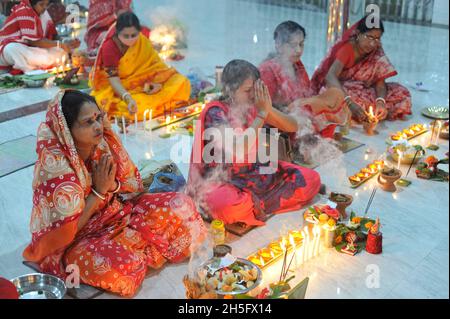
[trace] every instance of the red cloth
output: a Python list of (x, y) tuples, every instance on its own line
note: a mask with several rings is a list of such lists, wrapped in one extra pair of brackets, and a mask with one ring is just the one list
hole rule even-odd
[(18, 292), (16, 288), (12, 282), (4, 278), (0, 278), (0, 299), (19, 299), (19, 296)]
[(102, 64), (99, 66), (104, 67), (116, 67), (116, 69), (119, 65), (120, 60), (123, 56), (120, 50), (112, 38), (110, 38), (105, 41), (103, 45), (100, 53), (102, 58), (101, 60)]
[(349, 68), (355, 65), (355, 57), (353, 47), (351, 43), (347, 43), (339, 49), (336, 55), (336, 60), (339, 60), (344, 66), (344, 68)]
[[(115, 42), (114, 43), (113, 37), (117, 31), (114, 25), (109, 30), (103, 43), (99, 49), (97, 65), (100, 67), (112, 68), (110, 67), (118, 68), (120, 60), (123, 56), (119, 48)], [(145, 27), (142, 27), (141, 32), (144, 36), (149, 37), (151, 32), (149, 28)]]

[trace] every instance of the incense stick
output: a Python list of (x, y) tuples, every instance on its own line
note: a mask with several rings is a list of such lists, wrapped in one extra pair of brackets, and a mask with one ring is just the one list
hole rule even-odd
[(405, 178), (407, 177), (412, 167), (419, 152), (419, 150), (417, 150), (411, 163), (408, 170), (406, 175)]
[(284, 272), (286, 265), (287, 254), (288, 250), (286, 249), (285, 248), (285, 253), (284, 255), (282, 268), (280, 276), (280, 278), (279, 282), (281, 282)]
[(377, 187), (374, 187), (374, 188), (368, 202), (365, 212), (364, 216), (366, 216), (370, 207), (374, 197), (377, 190)]
[(293, 254), (286, 270), (285, 271), (283, 278), (283, 282), (286, 279), (287, 275), (287, 274), (289, 271), (294, 258), (296, 254), (296, 246), (295, 248), (294, 246), (293, 251), (294, 249)]

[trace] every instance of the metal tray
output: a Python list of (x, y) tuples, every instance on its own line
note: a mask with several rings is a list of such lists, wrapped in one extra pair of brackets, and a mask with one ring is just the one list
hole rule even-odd
[(434, 119), (442, 120), (446, 120), (449, 119), (449, 108), (447, 107), (437, 106), (433, 106), (431, 107), (427, 107), (423, 108), (421, 112), (423, 116)]
[(54, 276), (48, 275), (46, 274), (35, 273), (17, 277), (11, 280), (11, 281), (16, 287), (18, 291), (20, 299), (62, 299), (66, 293), (66, 287), (64, 281)]

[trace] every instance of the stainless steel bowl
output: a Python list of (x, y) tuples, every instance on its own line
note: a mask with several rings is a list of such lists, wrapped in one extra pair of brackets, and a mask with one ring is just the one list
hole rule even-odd
[(46, 80), (31, 80), (25, 79), (27, 80), (23, 80), (26, 87), (31, 88), (39, 88), (44, 86), (46, 82)]
[[(252, 286), (244, 290), (239, 291), (225, 292), (220, 290), (216, 290), (217, 295), (236, 295), (245, 294), (251, 291), (259, 286), (262, 280), (262, 272), (260, 268), (258, 266), (251, 262), (245, 259), (241, 258), (236, 258), (236, 262), (249, 266), (249, 267), (257, 269), (257, 274), (258, 272), (257, 278)], [(201, 266), (205, 268), (208, 264), (212, 263), (214, 259), (210, 259)]]
[(62, 299), (66, 293), (66, 287), (64, 281), (54, 276), (44, 274), (35, 273), (17, 277), (11, 280), (11, 281), (16, 287), (18, 291), (20, 299)]

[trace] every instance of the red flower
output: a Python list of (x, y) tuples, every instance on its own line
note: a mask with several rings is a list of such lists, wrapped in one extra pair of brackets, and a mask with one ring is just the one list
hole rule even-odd
[(339, 219), (339, 211), (336, 209), (332, 208), (328, 205), (327, 205), (323, 207), (322, 207), (321, 211), (326, 214), (332, 218), (337, 219)]
[(270, 291), (268, 288), (264, 288), (261, 292), (261, 293), (257, 295), (257, 299), (267, 299), (268, 295), (269, 295)]

